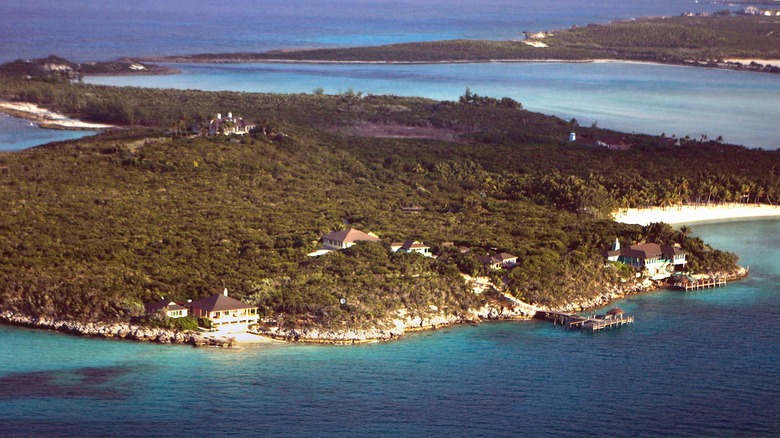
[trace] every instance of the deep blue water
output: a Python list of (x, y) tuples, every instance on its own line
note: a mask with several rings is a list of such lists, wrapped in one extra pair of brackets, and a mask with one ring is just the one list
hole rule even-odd
[(30, 0), (0, 2), (0, 62), (58, 54), (79, 61), (114, 59), (121, 56), (143, 56), (217, 52), (259, 51), (295, 47), (347, 46), (461, 38), (503, 39), (520, 38), (523, 31), (550, 30), (650, 15), (678, 15), (684, 11), (722, 10), (730, 7), (683, 0), (601, 0), (597, 2), (582, 0), (392, 0), (234, 0), (227, 2), (208, 0), (137, 0), (126, 2), (115, 0)]
[(77, 338), (59, 334), (0, 326), (0, 434), (117, 435), (127, 436), (209, 434), (383, 436), (483, 436), (616, 434), (623, 436), (777, 436), (780, 432), (780, 353), (777, 348), (780, 312), (780, 221), (694, 225), (694, 232), (720, 247), (737, 251), (751, 268), (751, 277), (723, 288), (692, 293), (662, 292), (633, 297), (616, 303), (637, 318), (634, 326), (595, 334), (568, 332), (544, 322), (512, 322), (464, 326), (410, 335), (397, 342), (349, 347), (278, 344), (254, 346), (238, 350), (203, 349)]

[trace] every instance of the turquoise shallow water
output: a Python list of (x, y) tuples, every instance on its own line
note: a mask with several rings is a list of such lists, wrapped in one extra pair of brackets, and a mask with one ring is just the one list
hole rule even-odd
[[(780, 436), (780, 382), (777, 322), (780, 311), (780, 220), (693, 226), (695, 231), (717, 247), (735, 250), (751, 268), (751, 278), (721, 289), (691, 293), (663, 292), (630, 298), (616, 303), (638, 318), (634, 327), (592, 335), (565, 332), (543, 322), (481, 324), (410, 335), (399, 342), (353, 347), (266, 345), (237, 350), (200, 349), (79, 338), (0, 325), (0, 436), (177, 436), (186, 435), (445, 436), (579, 436), (586, 434), (633, 436)], [(60, 54), (82, 60), (144, 55), (366, 44), (450, 38), (517, 38), (523, 30), (541, 30), (650, 14), (676, 14), (686, 9), (722, 9), (723, 5), (696, 5), (686, 0), (584, 2), (435, 0), (425, 3), (357, 0), (280, 2), (239, 0), (230, 4), (201, 0), (116, 2), (35, 0), (0, 3), (1, 60)], [(190, 66), (185, 75), (142, 79), (174, 81), (168, 86), (308, 93), (318, 86), (332, 92), (354, 90), (454, 99), (468, 86), (480, 94), (517, 97), (526, 107), (617, 129), (726, 137), (730, 141), (777, 148), (777, 77), (665, 67), (596, 64), (581, 66), (543, 65), (418, 66)], [(0, 144), (23, 142), (24, 121), (0, 119)]]
[(750, 279), (719, 289), (693, 293), (663, 292), (629, 298), (616, 303), (638, 319), (634, 326), (593, 335), (564, 331), (544, 322), (511, 322), (458, 327), (411, 335), (398, 342), (351, 347), (274, 344), (235, 350), (203, 349), (77, 338), (59, 334), (0, 326), (0, 435), (52, 433), (71, 436), (116, 434), (125, 436), (178, 435), (208, 431), (213, 434), (368, 436), (451, 435), (515, 436), (519, 434), (575, 436), (609, 429), (628, 436), (776, 436), (780, 431), (780, 374), (776, 344), (780, 330), (775, 322), (780, 316), (780, 268), (780, 220), (693, 226), (696, 233), (719, 246), (739, 252), (751, 269)]
[(365, 93), (428, 97), (441, 100), (457, 100), (468, 87), (477, 94), (498, 97), (509, 96), (519, 101), (528, 109), (567, 118), (576, 117), (583, 126), (595, 123), (602, 127), (628, 132), (698, 137), (704, 134), (713, 139), (721, 136), (728, 142), (769, 149), (780, 149), (780, 135), (776, 128), (780, 113), (780, 75), (669, 66), (623, 63), (562, 64), (558, 63), (500, 63), (494, 64), (422, 65), (287, 65), (283, 64), (183, 65), (181, 75), (145, 77), (90, 77), (87, 83), (167, 88), (286, 93), (309, 93), (318, 87), (333, 95), (351, 89)]
[(0, 152), (5, 151), (12, 151), (19, 150), (56, 141), (61, 141), (75, 139), (94, 134), (97, 132), (91, 131), (81, 131), (59, 130), (43, 129), (33, 125), (29, 121), (0, 114)]

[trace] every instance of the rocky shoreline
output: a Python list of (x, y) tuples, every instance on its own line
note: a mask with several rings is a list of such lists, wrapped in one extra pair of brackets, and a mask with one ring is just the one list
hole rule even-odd
[(509, 303), (504, 304), (495, 302), (459, 315), (440, 313), (434, 313), (424, 316), (397, 318), (387, 324), (384, 328), (376, 327), (361, 329), (335, 330), (318, 327), (297, 327), (293, 328), (275, 327), (260, 330), (258, 334), (279, 340), (290, 342), (344, 345), (381, 342), (398, 339), (411, 332), (434, 330), (459, 324), (475, 324), (487, 321), (514, 320), (527, 320), (533, 318), (536, 310), (528, 311), (534, 306), (516, 306)]
[[(647, 279), (608, 288), (603, 294), (586, 299), (577, 300), (562, 306), (547, 307), (528, 304), (504, 294), (482, 307), (460, 314), (431, 313), (423, 317), (402, 315), (380, 327), (340, 330), (312, 326), (308, 327), (265, 327), (253, 333), (266, 337), (287, 342), (338, 345), (349, 345), (389, 341), (398, 339), (410, 332), (434, 330), (459, 324), (477, 324), (482, 322), (533, 319), (537, 311), (580, 312), (606, 306), (617, 299), (665, 288), (664, 284)], [(81, 322), (23, 315), (4, 310), (0, 315), (0, 323), (33, 328), (52, 330), (80, 336), (113, 339), (119, 339), (166, 344), (186, 344), (197, 346), (236, 347), (236, 338), (212, 338), (196, 332), (183, 332), (124, 323)], [(740, 267), (732, 272), (712, 273), (702, 276), (706, 278), (722, 278), (733, 281), (745, 278), (750, 270)]]
[(233, 347), (236, 343), (235, 339), (218, 339), (206, 337), (196, 332), (181, 332), (126, 323), (82, 322), (24, 315), (4, 310), (0, 315), (0, 323), (38, 329), (51, 330), (79, 336), (112, 339), (120, 339), (163, 344), (188, 344), (198, 347), (204, 346)]

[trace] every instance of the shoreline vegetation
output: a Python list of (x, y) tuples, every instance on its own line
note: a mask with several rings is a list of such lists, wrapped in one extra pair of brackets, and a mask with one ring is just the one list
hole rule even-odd
[[(603, 254), (617, 239), (624, 245), (648, 242), (677, 247), (688, 253), (688, 269), (696, 275), (742, 277), (736, 255), (714, 249), (685, 229), (654, 222), (645, 226), (615, 222), (612, 213), (621, 207), (735, 202), (776, 204), (780, 198), (780, 154), (774, 151), (752, 150), (706, 138), (696, 139), (619, 133), (525, 110), (521, 102), (467, 92), (456, 102), (357, 93), (288, 95), (96, 86), (48, 76), (29, 78), (5, 69), (0, 76), (0, 98), (23, 106), (25, 101), (70, 117), (122, 127), (92, 137), (0, 154), (0, 252), (7, 263), (0, 264), (0, 309), (19, 323), (102, 337), (129, 338), (127, 324), (146, 326), (158, 322), (145, 315), (144, 304), (164, 298), (185, 303), (228, 287), (232, 295), (261, 309), (262, 335), (290, 341), (356, 343), (395, 339), (409, 331), (484, 320), (530, 318), (536, 309), (575, 311), (603, 306), (617, 298), (660, 286), (649, 280), (637, 280), (632, 267), (606, 261)], [(351, 226), (378, 234), (383, 241), (362, 243), (322, 257), (309, 257), (325, 234)], [(256, 126), (244, 136), (207, 135), (207, 128), (218, 112), (236, 114)], [(390, 243), (411, 239), (427, 243), (437, 258), (390, 252)], [(480, 261), (486, 255), (505, 252), (518, 257), (512, 270), (494, 269)], [(175, 342), (167, 331), (142, 338), (159, 342)], [(493, 286), (475, 289), (464, 274)], [(75, 329), (73, 321), (89, 329)]]
[(378, 46), (342, 48), (287, 49), (258, 53), (203, 54), (136, 58), (137, 62), (192, 63), (248, 63), (253, 62), (276, 63), (365, 64), (408, 64), (522, 62), (632, 62), (741, 70), (774, 73), (780, 73), (780, 17), (722, 15), (709, 16), (658, 17), (591, 25), (564, 30), (528, 33), (524, 40), (497, 41), (493, 40), (455, 40), (407, 43)]

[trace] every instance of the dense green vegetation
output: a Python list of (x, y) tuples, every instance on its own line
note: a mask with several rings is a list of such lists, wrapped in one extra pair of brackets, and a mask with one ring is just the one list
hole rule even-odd
[[(281, 95), (116, 88), (0, 77), (0, 98), (37, 102), (72, 116), (129, 125), (124, 129), (77, 141), (54, 144), (0, 156), (0, 236), (0, 307), (30, 314), (91, 319), (125, 319), (141, 315), (142, 305), (164, 296), (173, 300), (196, 299), (227, 287), (233, 296), (261, 305), (266, 316), (287, 324), (321, 324), (333, 327), (371, 325), (386, 319), (401, 307), (420, 315), (434, 306), (452, 314), (477, 305), (485, 298), (470, 293), (458, 272), (485, 273), (470, 257), (440, 246), (447, 241), (473, 248), (473, 256), (501, 250), (520, 256), (520, 266), (507, 275), (508, 288), (530, 301), (554, 305), (597, 294), (625, 273), (618, 267), (606, 268), (601, 254), (617, 236), (626, 244), (643, 241), (676, 242), (693, 254), (691, 265), (703, 271), (731, 268), (736, 259), (666, 226), (644, 227), (616, 224), (608, 215), (618, 205), (667, 205), (679, 202), (778, 202), (780, 154), (705, 141), (684, 141), (680, 147), (663, 137), (626, 136), (635, 147), (629, 151), (610, 151), (587, 142), (571, 144), (565, 140), (572, 129), (591, 140), (612, 133), (524, 110), (518, 102), (466, 93), (459, 103), (350, 93), (339, 95)], [(243, 138), (180, 136), (181, 128), (227, 110), (260, 124), (260, 132)], [(321, 235), (347, 225), (379, 234), (385, 242), (361, 244), (341, 253), (309, 259)], [(432, 244), (441, 255), (437, 260), (388, 252), (388, 242), (412, 238)], [(370, 130), (399, 125), (425, 134), (420, 138), (381, 138)], [(419, 214), (403, 213), (400, 206), (421, 206)], [(358, 137), (351, 127), (366, 127)]]
[(533, 47), (521, 41), (457, 40), (396, 44), (384, 46), (306, 50), (277, 51), (266, 53), (207, 54), (161, 58), (157, 60), (177, 62), (242, 62), (272, 60), (375, 62), (472, 62), (502, 60), (570, 60), (613, 59), (742, 68), (773, 72), (780, 72), (779, 68), (768, 66), (726, 64), (723, 60), (734, 59), (780, 59), (780, 17), (746, 16), (732, 16), (728, 12), (708, 17), (675, 17), (644, 19), (589, 26), (545, 33), (543, 37), (532, 35), (530, 40), (542, 43), (548, 47)]

